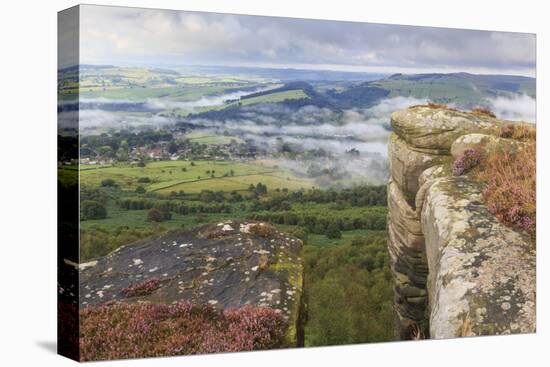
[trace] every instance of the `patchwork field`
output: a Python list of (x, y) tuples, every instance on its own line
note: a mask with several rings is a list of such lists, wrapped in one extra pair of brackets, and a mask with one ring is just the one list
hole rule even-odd
[(213, 161), (161, 161), (148, 163), (146, 167), (138, 167), (134, 165), (98, 166), (82, 165), (80, 175), (81, 185), (93, 187), (100, 186), (105, 179), (112, 179), (121, 189), (134, 191), (139, 185), (147, 190), (170, 195), (171, 191), (190, 193), (198, 193), (203, 190), (222, 191), (226, 192), (247, 190), (250, 184), (256, 184), (261, 182), (267, 186), (269, 190), (286, 188), (290, 190), (313, 187), (312, 181), (294, 176), (291, 172), (277, 166), (254, 164), (243, 162)]

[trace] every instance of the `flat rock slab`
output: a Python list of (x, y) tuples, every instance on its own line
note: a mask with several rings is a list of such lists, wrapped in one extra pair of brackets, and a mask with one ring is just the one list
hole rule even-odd
[[(80, 307), (96, 305), (109, 301), (133, 302), (171, 303), (187, 299), (196, 304), (207, 304), (219, 308), (232, 308), (248, 304), (273, 308), (279, 312), (291, 323), (297, 321), (301, 301), (303, 277), (302, 244), (300, 240), (263, 223), (227, 221), (207, 225), (188, 231), (172, 232), (153, 239), (148, 239), (129, 246), (123, 246), (105, 257), (80, 265)], [(149, 283), (150, 287), (138, 292), (131, 293), (127, 291)]]
[(450, 109), (440, 108), (431, 108), (427, 106), (416, 106), (410, 108), (394, 112), (391, 116), (391, 124), (394, 132), (406, 141), (409, 145), (418, 149), (422, 149), (432, 154), (449, 154), (452, 143), (460, 136), (471, 133), (480, 133), (492, 135), (497, 135), (503, 125), (504, 121), (485, 116), (481, 116), (470, 113), (461, 112)]

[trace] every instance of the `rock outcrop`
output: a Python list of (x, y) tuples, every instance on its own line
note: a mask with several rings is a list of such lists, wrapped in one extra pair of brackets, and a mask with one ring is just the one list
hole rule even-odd
[(263, 223), (234, 221), (206, 225), (189, 231), (176, 231), (120, 248), (103, 258), (80, 264), (80, 307), (87, 307), (101, 304), (108, 301), (170, 304), (184, 299), (195, 304), (207, 304), (217, 308), (225, 309), (248, 305), (273, 308), (284, 316), (288, 325), (285, 335), (285, 346), (301, 346), (303, 342), (302, 308), (303, 278), (302, 241)]
[(397, 326), (402, 338), (444, 338), (464, 336), (535, 332), (535, 248), (530, 236), (502, 225), (483, 203), (480, 185), (466, 176), (452, 176), (451, 162), (466, 149), (475, 146), (481, 149), (489, 144), (497, 144), (507, 149), (523, 149), (523, 143), (497, 137), (506, 122), (491, 117), (430, 106), (415, 106), (392, 114), (391, 122), (393, 129), (389, 144), (390, 178), (388, 183), (389, 237), (388, 243), (394, 282), (395, 305), (397, 316)]

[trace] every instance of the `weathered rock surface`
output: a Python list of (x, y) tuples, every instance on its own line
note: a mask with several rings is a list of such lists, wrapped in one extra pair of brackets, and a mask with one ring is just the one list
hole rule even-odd
[(480, 186), (463, 177), (435, 178), (428, 191), (421, 215), (423, 232), (426, 239), (426, 251), (429, 268), (428, 285), (430, 301), (430, 337), (435, 338), (447, 338), (459, 336), (487, 335), (534, 332), (535, 328), (535, 304), (536, 298), (535, 277), (536, 253), (528, 235), (517, 232), (503, 225), (491, 214), (483, 203)]
[(395, 304), (398, 331), (403, 338), (444, 338), (460, 336), (533, 332), (535, 328), (535, 248), (530, 238), (499, 223), (481, 201), (481, 187), (466, 177), (452, 177), (451, 162), (466, 149), (474, 147), (481, 149), (495, 144), (505, 151), (523, 149), (524, 143), (498, 137), (503, 125), (511, 123), (485, 116), (426, 106), (416, 106), (392, 114), (391, 120), (394, 131), (389, 140), (390, 179), (388, 185), (388, 244), (394, 283)]
[(499, 147), (504, 152), (513, 152), (525, 149), (528, 145), (527, 143), (511, 139), (502, 138), (490, 135), (476, 133), (474, 134), (467, 134), (456, 139), (451, 146), (451, 155), (455, 158), (460, 157), (466, 149), (475, 148), (483, 152), (488, 152), (493, 147)]
[[(228, 221), (220, 223), (206, 225), (193, 230), (173, 232), (128, 246), (123, 246), (108, 256), (80, 265), (80, 307), (100, 304), (107, 301), (169, 303), (185, 300), (198, 304), (209, 304), (214, 307), (231, 308), (248, 304), (272, 308), (283, 314), (289, 325), (286, 335), (286, 344), (295, 346), (302, 344), (303, 334), (301, 316), (303, 285), (302, 241), (263, 223)], [(151, 285), (145, 291), (130, 293), (129, 289), (145, 285), (148, 280)]]
[(426, 151), (421, 151), (415, 150), (413, 146), (409, 145), (403, 138), (392, 132), (390, 138), (390, 142), (388, 148), (388, 155), (390, 166), (390, 175), (399, 187), (407, 201), (414, 206), (414, 198), (419, 188), (418, 179), (421, 173), (426, 169), (432, 166), (444, 163), (449, 162), (451, 158), (448, 154), (437, 154)]
[(413, 330), (408, 330), (415, 325), (420, 325), (425, 329), (428, 324), (423, 322), (426, 318), (425, 312), (427, 303), (426, 280), (428, 270), (424, 247), (424, 237), (421, 226), (415, 211), (408, 203), (396, 184), (390, 179), (388, 186), (388, 196), (389, 216), (388, 225), (390, 262), (392, 267), (394, 280), (394, 301), (397, 311), (399, 332), (404, 339)]
[(498, 134), (504, 122), (490, 117), (456, 111), (444, 108), (433, 108), (426, 106), (416, 106), (407, 109), (394, 112), (391, 117), (391, 124), (395, 133), (402, 138), (410, 145), (419, 149), (426, 150), (434, 154), (449, 154), (452, 143), (459, 137), (471, 133), (482, 133), (492, 135)]

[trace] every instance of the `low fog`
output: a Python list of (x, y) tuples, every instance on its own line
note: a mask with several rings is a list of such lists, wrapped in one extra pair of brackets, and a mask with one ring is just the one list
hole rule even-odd
[[(228, 135), (242, 138), (278, 160), (277, 164), (289, 168), (297, 175), (313, 178), (319, 187), (344, 186), (358, 182), (383, 183), (387, 178), (387, 141), (391, 132), (390, 114), (394, 111), (418, 104), (425, 104), (428, 100), (405, 97), (396, 97), (382, 100), (375, 106), (365, 109), (356, 108), (340, 111), (308, 105), (298, 108), (292, 108), (284, 104), (268, 103), (242, 106), (226, 119), (203, 118), (197, 117), (183, 119), (187, 123), (196, 126), (193, 130), (206, 133)], [(95, 127), (120, 127), (156, 128), (170, 126), (182, 119), (160, 116), (154, 112), (136, 113), (106, 110), (99, 108), (84, 108), (79, 111), (80, 126), (93, 133)], [(113, 100), (101, 98), (83, 100), (86, 106), (135, 104), (140, 103), (151, 111), (158, 111), (172, 108), (189, 109), (219, 105), (231, 100), (256, 92), (242, 91), (213, 97), (206, 96), (192, 102), (181, 102), (159, 99), (151, 99), (141, 102), (126, 100)], [(491, 109), (499, 118), (535, 122), (535, 99), (525, 95), (508, 96), (488, 100)], [(283, 150), (296, 153), (290, 159), (288, 154), (282, 154)]]
[(255, 93), (267, 91), (276, 87), (279, 85), (274, 85), (266, 87), (257, 88), (250, 90), (243, 90), (217, 95), (210, 96), (206, 95), (196, 100), (190, 101), (177, 101), (165, 98), (148, 98), (143, 101), (127, 99), (115, 99), (102, 97), (94, 98), (80, 98), (81, 109), (86, 110), (92, 109), (105, 110), (115, 110), (119, 107), (122, 111), (125, 106), (131, 106), (139, 109), (143, 112), (157, 112), (169, 109), (180, 109), (193, 112), (197, 109), (207, 107), (219, 106), (229, 101), (237, 100), (244, 96), (250, 95)]
[(510, 120), (515, 120), (536, 123), (536, 99), (524, 94), (519, 94), (508, 97), (499, 97), (489, 100), (491, 110), (500, 118)]

